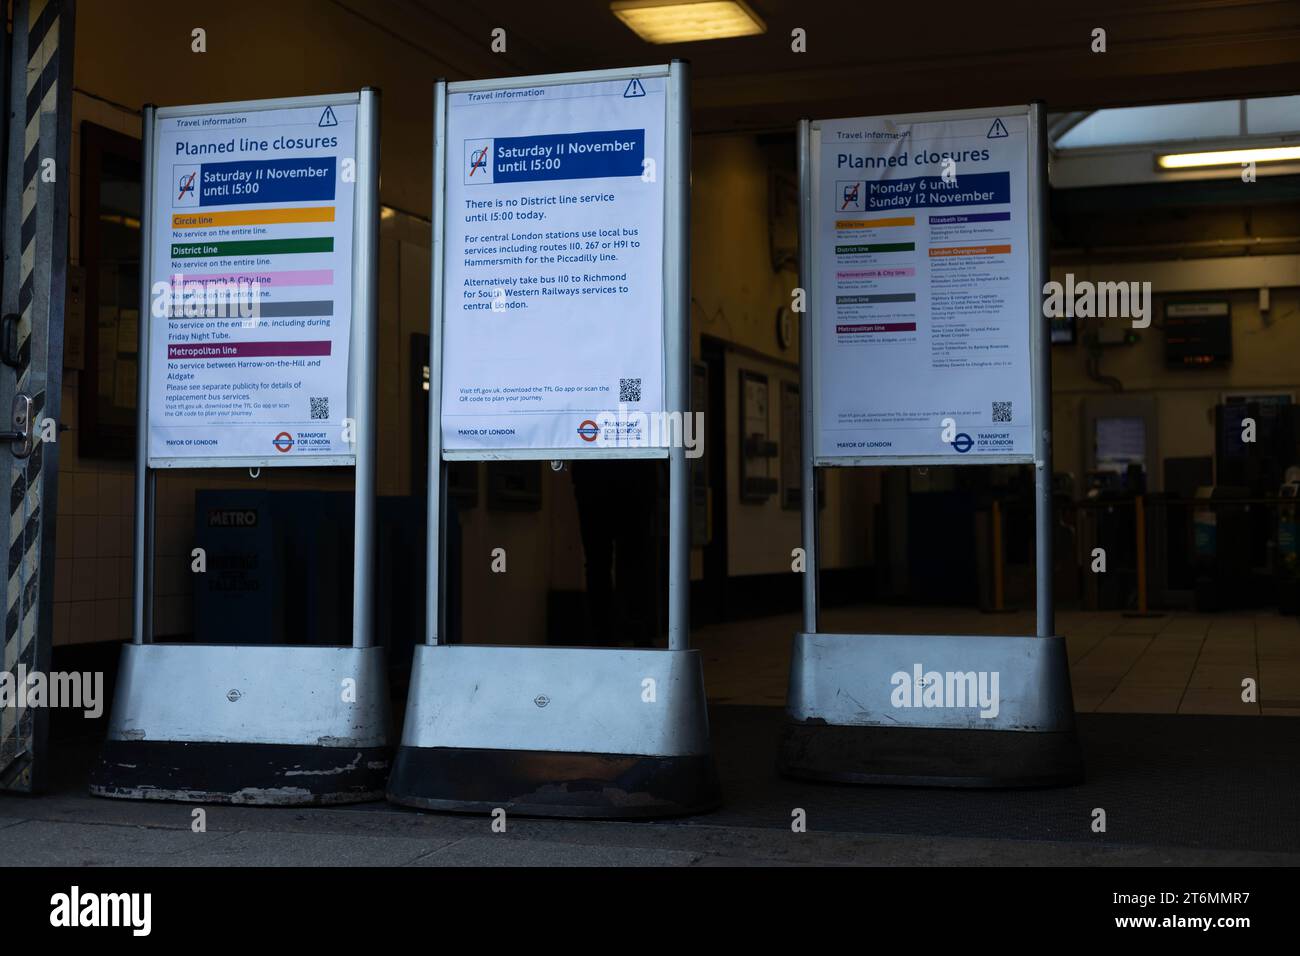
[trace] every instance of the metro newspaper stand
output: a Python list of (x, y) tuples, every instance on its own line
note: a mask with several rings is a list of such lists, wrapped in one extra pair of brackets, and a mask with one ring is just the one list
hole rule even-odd
[[(390, 765), (388, 693), (383, 648), (374, 645), (371, 627), (375, 489), (375, 351), (379, 141), (378, 92), (366, 89), (358, 93), (163, 108), (145, 107), (143, 121), (144, 169), (132, 643), (125, 644), (106, 742), (90, 788), (98, 796), (285, 805), (347, 802), (381, 798)], [(240, 645), (240, 633), (221, 645), (153, 642), (154, 516), (157, 468), (263, 468), (288, 466), (352, 466), (356, 469), (352, 646)], [(250, 319), (197, 321), (185, 311), (185, 287), (156, 313), (157, 283), (173, 284), (173, 272), (196, 283), (236, 282), (235, 300), (260, 306)], [(247, 423), (231, 420), (210, 404), (191, 416), (164, 389), (177, 369), (181, 380), (217, 394), (248, 388), (235, 402)], [(289, 410), (265, 409), (263, 395)], [(220, 330), (206, 339), (192, 332), (200, 328)]]
[[(1054, 785), (1082, 779), (1065, 644), (1054, 632), (1052, 577), (1052, 491), (1050, 343), (1039, 304), (1047, 267), (1046, 212), (1047, 178), (1043, 107), (1035, 106), (800, 123), (801, 273), (809, 298), (801, 333), (804, 588), (804, 629), (794, 636), (785, 729), (777, 766), (790, 776), (845, 782), (976, 787)], [(820, 466), (917, 466), (1029, 462), (1035, 469), (1037, 636), (835, 634), (818, 631), (818, 513), (815, 469)], [(994, 372), (979, 367), (989, 356), (1009, 366)]]
[[(435, 98), (430, 450), (429, 553), (425, 643), (416, 647), (404, 728), (389, 787), (391, 801), (428, 809), (595, 817), (654, 817), (707, 810), (718, 803), (699, 652), (688, 649), (688, 488), (685, 449), (610, 442), (611, 412), (627, 399), (639, 413), (688, 411), (688, 267), (689, 131), (686, 64), (436, 85)], [(447, 461), (634, 458), (669, 459), (669, 649), (447, 645), (443, 624)], [(507, 290), (577, 285), (573, 296), (507, 295)], [(497, 406), (496, 413), (470, 404), (482, 395)], [(530, 412), (511, 397), (535, 395)]]

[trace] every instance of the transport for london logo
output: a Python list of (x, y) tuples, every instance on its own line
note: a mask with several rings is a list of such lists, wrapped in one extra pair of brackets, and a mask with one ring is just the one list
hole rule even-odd
[(464, 184), (493, 184), (493, 139), (479, 139), (465, 141), (465, 167)]
[(282, 431), (273, 439), (272, 443), (278, 452), (285, 453), (291, 451), (294, 445), (294, 439), (292, 435), (286, 431)]

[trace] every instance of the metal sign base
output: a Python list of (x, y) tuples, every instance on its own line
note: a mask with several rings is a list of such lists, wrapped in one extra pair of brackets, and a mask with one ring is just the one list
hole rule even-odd
[(407, 713), (388, 793), (391, 802), (425, 809), (485, 813), (498, 809), (528, 815), (591, 818), (654, 818), (700, 813), (717, 807), (721, 798), (711, 751), (701, 661), (698, 651), (465, 645), (420, 645), (415, 649)]
[(383, 648), (158, 644), (126, 644), (123, 650), (108, 736), (92, 776), (90, 793), (105, 797), (282, 806), (333, 804), (382, 799), (390, 764), (388, 688)]
[(1067, 785), (1083, 780), (1083, 764), (1077, 738), (1065, 641), (1059, 637), (880, 635), (801, 633), (795, 635), (784, 733), (777, 769), (788, 776), (839, 782), (960, 787), (1021, 787)]

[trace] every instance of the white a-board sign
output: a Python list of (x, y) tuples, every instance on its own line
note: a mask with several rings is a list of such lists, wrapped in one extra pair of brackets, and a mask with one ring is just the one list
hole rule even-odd
[[(142, 109), (143, 183), (137, 400), (132, 642), (124, 647), (108, 735), (90, 789), (99, 796), (247, 803), (336, 803), (381, 797), (387, 770), (387, 687), (383, 648), (374, 641), (373, 602), (376, 419), (375, 412), (376, 302), (379, 220), (379, 92), (367, 89), (344, 94)], [(286, 644), (277, 623), (267, 618), (259, 634), (233, 632), (215, 643), (155, 642), (153, 623), (157, 486), (161, 469), (261, 467), (342, 464), (354, 467), (352, 645)], [(354, 683), (356, 706), (337, 707), (339, 680)]]
[(146, 242), (148, 283), (146, 350), (148, 459), (150, 468), (354, 464), (356, 451), (344, 423), (355, 419), (351, 401), (353, 321), (360, 247), (355, 242), (358, 186), (378, 171), (358, 168), (358, 138), (370, 121), (360, 115), (360, 94), (158, 109), (151, 144), (152, 180)]
[[(435, 84), (434, 93), (433, 262), (430, 304), (430, 478), (427, 536), (425, 640), (413, 656), (405, 721), (387, 792), (393, 802), (429, 809), (488, 812), (507, 804), (527, 814), (621, 818), (678, 815), (712, 808), (720, 799), (710, 748), (701, 656), (689, 647), (689, 486), (682, 414), (689, 409), (689, 66), (676, 62), (643, 67)], [(502, 646), (473, 631), (451, 645), (445, 624), (449, 524), (448, 461), (565, 459), (632, 458), (666, 458), (667, 469), (646, 460), (645, 471), (668, 471), (668, 649), (615, 650), (580, 646)], [(630, 704), (620, 688), (659, 686), (656, 707)]]
[(557, 458), (666, 455), (651, 427), (665, 409), (664, 244), (665, 218), (664, 161), (668, 76), (601, 78), (574, 74), (572, 81), (448, 92), (444, 151), (446, 159), (442, 290), (441, 443), (445, 458), (504, 457)]
[(815, 121), (811, 126), (812, 267), (809, 321), (813, 330), (813, 380), (817, 386), (814, 452), (817, 464), (948, 464), (1034, 461), (1035, 449), (1034, 355), (1039, 328), (1034, 276), (1036, 200), (1031, 198), (1031, 143), (1027, 108)]
[[(1045, 107), (1035, 103), (1007, 108), (799, 123), (801, 214), (800, 274), (811, 299), (801, 331), (802, 502), (803, 626), (793, 641), (785, 730), (777, 766), (784, 775), (855, 783), (989, 787), (1070, 784), (1082, 778), (1064, 641), (1054, 630), (1050, 340), (1038, 297), (1047, 269)], [(816, 467), (1002, 463), (1032, 463), (1034, 478), (1036, 592), (1034, 637), (825, 633), (818, 628), (819, 529)], [(915, 674), (918, 689), (923, 666), (928, 674), (1001, 674), (999, 705), (973, 709), (969, 695), (940, 710), (909, 706), (898, 692), (900, 674)]]

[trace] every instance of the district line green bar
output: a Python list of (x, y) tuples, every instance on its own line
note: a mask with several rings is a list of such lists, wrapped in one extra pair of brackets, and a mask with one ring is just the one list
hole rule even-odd
[(893, 252), (913, 251), (916, 245), (910, 241), (901, 243), (892, 243), (836, 246), (836, 254), (842, 254)]
[(171, 257), (176, 258), (200, 258), (224, 256), (262, 255), (333, 252), (335, 240), (331, 237), (272, 240), (257, 240), (218, 242), (174, 243), (171, 247)]

